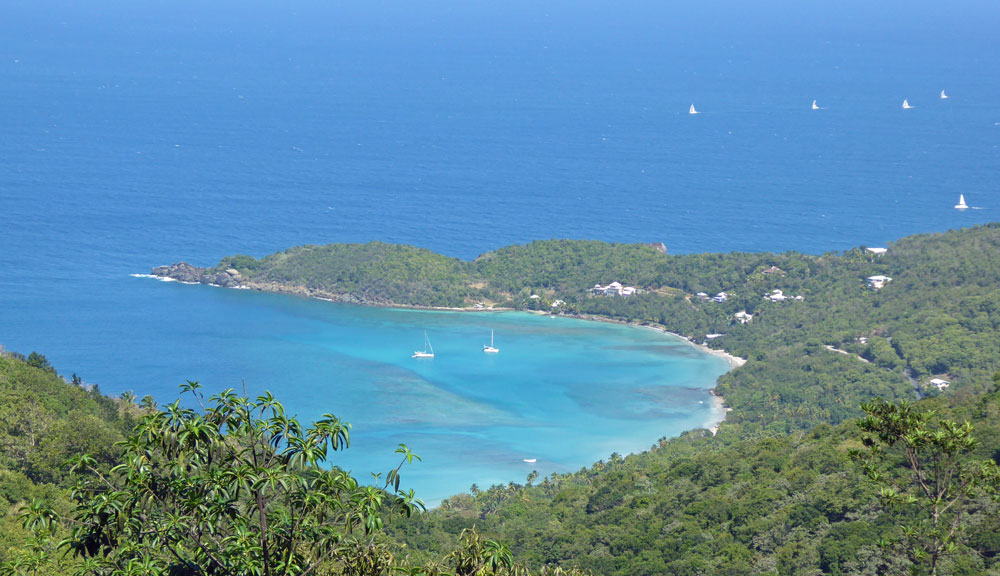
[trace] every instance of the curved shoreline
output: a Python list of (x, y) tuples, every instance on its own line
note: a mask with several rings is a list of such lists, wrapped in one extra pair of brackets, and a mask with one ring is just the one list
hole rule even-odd
[[(234, 285), (222, 286), (218, 284), (207, 284), (214, 287), (219, 287), (304, 297), (329, 302), (379, 308), (393, 308), (397, 309), (454, 312), (524, 312), (540, 315), (554, 315), (548, 312), (501, 307), (478, 308), (464, 307), (441, 307), (403, 304), (387, 302), (377, 302), (356, 297), (352, 295), (336, 294), (300, 286), (289, 286), (276, 283), (244, 282)], [(565, 317), (649, 329), (678, 338), (701, 352), (723, 359), (730, 365), (730, 371), (745, 365), (747, 360), (722, 350), (713, 349), (704, 344), (699, 344), (687, 337), (670, 331), (667, 327), (659, 324), (635, 322), (588, 314), (557, 314)], [(725, 406), (725, 399), (717, 391), (717, 387), (708, 388), (714, 406), (721, 417), (707, 428), (714, 436), (732, 408)], [(176, 280), (170, 277), (154, 274), (135, 274), (134, 277), (153, 278), (159, 280)], [(199, 284), (202, 282), (182, 282), (186, 284)]]
[[(596, 321), (649, 329), (678, 338), (700, 351), (725, 360), (729, 363), (730, 367), (727, 373), (746, 364), (747, 360), (724, 351), (710, 348), (703, 344), (699, 344), (684, 336), (670, 331), (662, 325), (624, 321), (606, 317), (574, 314), (567, 317)], [(715, 410), (720, 416), (716, 422), (706, 428), (710, 430), (712, 434), (716, 435), (721, 425), (726, 419), (732, 408), (726, 406), (724, 397), (718, 393), (717, 388), (713, 386), (709, 390)], [(544, 315), (544, 312), (537, 312)]]

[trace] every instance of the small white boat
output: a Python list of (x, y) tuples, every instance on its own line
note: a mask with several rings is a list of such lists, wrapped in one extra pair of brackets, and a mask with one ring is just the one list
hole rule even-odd
[(960, 194), (959, 203), (953, 207), (956, 209), (959, 210), (964, 210), (969, 208), (964, 198), (964, 194)]
[(948, 99), (948, 97), (943, 89), (940, 93), (940, 98), (943, 99)]
[(904, 99), (903, 103), (902, 104), (902, 109), (905, 109), (903, 110), (914, 108), (909, 104), (907, 99)]
[(412, 356), (412, 358), (434, 358), (434, 354), (432, 346), (427, 335), (426, 331), (424, 332), (425, 340), (425, 347), (423, 351), (415, 351)]
[(491, 330), (491, 340), (489, 345), (483, 345), (483, 353), (498, 353), (499, 349), (494, 346), (494, 332), (495, 331)]
[(694, 105), (692, 104), (689, 109), (689, 114), (692, 115), (698, 114), (700, 113), (696, 110)]
[(819, 110), (820, 108), (818, 105), (816, 100), (813, 100), (812, 102), (811, 109), (814, 110)]
[(523, 462), (531, 464), (533, 464), (537, 462), (537, 459), (535, 458), (532, 458), (528, 459), (523, 459)]

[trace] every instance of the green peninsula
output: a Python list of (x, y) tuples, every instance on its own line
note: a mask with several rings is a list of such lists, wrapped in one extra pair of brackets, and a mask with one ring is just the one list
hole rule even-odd
[[(553, 240), (506, 247), (465, 262), (418, 248), (381, 243), (302, 246), (258, 259), (248, 256), (227, 257), (210, 269), (182, 264), (154, 269), (153, 274), (180, 280), (295, 294), (370, 305), (486, 309), (498, 307), (575, 315), (652, 325), (748, 360), (745, 365), (720, 378), (717, 389), (733, 411), (722, 429), (745, 435), (753, 429), (785, 433), (858, 416), (860, 403), (871, 398), (915, 398), (970, 386), (979, 392), (1000, 364), (1000, 344), (993, 332), (1000, 319), (1000, 225), (989, 225), (945, 233), (907, 237), (882, 250), (862, 248), (819, 255), (755, 253), (668, 255), (662, 245)], [(594, 289), (616, 282), (636, 290), (629, 297)]]

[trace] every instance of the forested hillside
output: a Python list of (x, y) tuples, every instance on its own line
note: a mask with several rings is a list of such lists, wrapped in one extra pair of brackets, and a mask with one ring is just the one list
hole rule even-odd
[[(32, 353), (27, 359), (17, 354), (0, 352), (0, 487), (0, 563), (17, 561), (28, 567), (45, 555), (29, 547), (29, 534), (21, 525), (19, 515), (31, 500), (39, 498), (67, 511), (71, 503), (65, 490), (71, 483), (63, 463), (71, 457), (87, 453), (105, 465), (117, 462), (118, 454), (113, 443), (121, 441), (136, 422), (137, 410), (126, 403), (103, 396), (95, 389), (88, 390), (63, 380), (42, 354)], [(46, 573), (54, 574), (75, 563), (70, 559), (52, 558)], [(67, 532), (61, 530), (56, 534), (65, 536)]]

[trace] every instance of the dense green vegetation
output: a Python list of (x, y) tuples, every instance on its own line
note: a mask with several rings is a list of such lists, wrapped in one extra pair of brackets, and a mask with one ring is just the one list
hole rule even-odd
[(411, 491), (400, 489), (400, 469), (418, 457), (400, 445), (400, 464), (367, 486), (331, 463), (336, 453), (350, 446), (350, 425), (329, 414), (311, 426), (298, 423), (269, 392), (253, 400), (228, 390), (206, 400), (195, 381), (182, 386), (199, 410), (183, 407), (180, 400), (160, 409), (148, 397), (137, 407), (131, 392), (116, 401), (61, 379), (43, 356), (0, 353), (0, 391), (6, 399), (0, 414), (0, 575), (202, 576), (215, 575), (264, 576), (338, 575), (385, 576), (398, 573), (467, 576), (583, 576), (578, 571), (546, 568), (533, 572), (515, 559), (507, 546), (472, 529), (459, 534), (454, 547), (435, 557), (425, 554), (418, 562), (406, 554), (395, 554), (382, 527), (423, 507)]
[[(75, 562), (52, 557), (54, 564), (48, 564), (49, 553), (30, 547), (28, 533), (17, 518), (28, 502), (39, 497), (62, 511), (70, 507), (69, 499), (63, 488), (69, 487), (70, 479), (62, 464), (68, 459), (87, 452), (103, 465), (116, 463), (118, 455), (113, 444), (122, 439), (135, 423), (135, 412), (126, 408), (123, 403), (103, 396), (95, 388), (89, 391), (61, 379), (44, 356), (34, 352), (26, 358), (17, 354), (0, 353), (0, 485), (0, 564), (7, 562), (29, 567), (44, 559), (48, 567), (44, 573), (54, 574)], [(56, 536), (66, 536), (66, 530), (56, 529)]]

